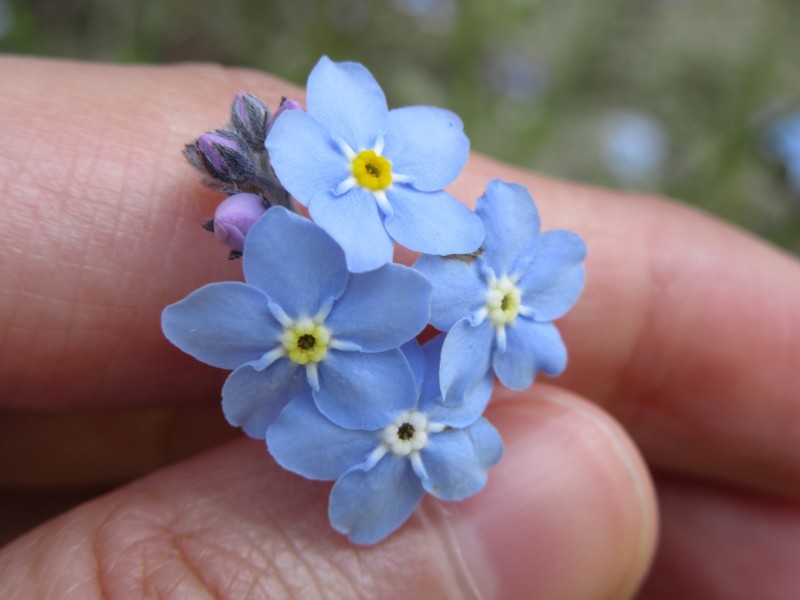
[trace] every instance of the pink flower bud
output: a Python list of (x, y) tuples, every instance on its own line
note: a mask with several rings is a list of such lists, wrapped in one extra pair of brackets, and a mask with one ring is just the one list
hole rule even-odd
[(255, 151), (263, 150), (264, 136), (265, 129), (270, 115), (267, 105), (257, 97), (248, 93), (238, 92), (233, 101), (231, 108), (231, 119), (234, 129), (243, 140)]
[(235, 253), (242, 253), (245, 236), (252, 226), (267, 210), (263, 200), (259, 195), (247, 193), (239, 193), (228, 197), (217, 207), (214, 217), (214, 233), (218, 241), (226, 245)]
[(211, 176), (222, 181), (240, 181), (245, 179), (249, 173), (249, 162), (240, 144), (232, 135), (225, 132), (218, 131), (205, 133), (198, 138), (196, 144), (203, 158), (205, 167)]

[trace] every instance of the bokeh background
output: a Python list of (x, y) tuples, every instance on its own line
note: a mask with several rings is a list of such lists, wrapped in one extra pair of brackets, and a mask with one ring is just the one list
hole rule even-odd
[(449, 107), (463, 118), (474, 149), (530, 169), (575, 180), (668, 195), (709, 210), (800, 254), (800, 3), (795, 0), (295, 0), (0, 0), (0, 51), (118, 62), (210, 61), (263, 69), (301, 84), (320, 55), (364, 62), (382, 84), (392, 105), (431, 104)]

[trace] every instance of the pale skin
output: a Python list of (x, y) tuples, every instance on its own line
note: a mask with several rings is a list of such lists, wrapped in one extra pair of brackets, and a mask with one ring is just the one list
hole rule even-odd
[[(493, 177), (525, 184), (538, 201), (545, 229), (564, 228), (579, 232), (588, 243), (587, 288), (574, 310), (559, 323), (571, 355), (565, 375), (521, 393), (498, 390), (487, 414), (506, 440), (506, 455), (482, 493), (460, 504), (427, 499), (414, 517), (385, 543), (355, 548), (326, 524), (327, 483), (312, 483), (276, 468), (260, 442), (235, 436), (224, 422), (217, 402), (225, 373), (194, 361), (164, 341), (158, 326), (160, 309), (206, 282), (239, 278), (240, 269), (200, 226), (220, 198), (205, 189), (179, 153), (183, 143), (225, 121), (227, 106), (236, 90), (252, 91), (275, 106), (282, 95), (303, 98), (300, 90), (263, 74), (210, 66), (122, 67), (6, 57), (0, 64), (5, 83), (0, 99), (0, 407), (0, 487), (54, 493), (67, 487), (130, 482), (34, 529), (0, 550), (0, 589), (4, 598), (470, 598), (621, 599), (636, 596), (643, 599), (784, 598), (800, 595), (800, 374), (800, 267), (795, 259), (761, 241), (678, 204), (554, 181), (474, 155), (451, 192), (471, 204)], [(655, 490), (645, 460), (654, 474), (662, 523), (658, 547)], [(2, 519), (13, 519), (17, 507), (8, 499)], [(165, 464), (194, 451), (197, 455), (169, 466)]]

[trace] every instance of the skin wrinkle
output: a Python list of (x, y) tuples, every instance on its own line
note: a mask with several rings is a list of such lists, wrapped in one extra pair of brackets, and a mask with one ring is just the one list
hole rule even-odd
[[(326, 586), (320, 577), (320, 566), (324, 565), (329, 567), (329, 572), (332, 571), (336, 574), (345, 575), (335, 567), (327, 558), (323, 556), (323, 560), (321, 564), (316, 567), (306, 558), (306, 554), (301, 547), (305, 545), (308, 547), (309, 543), (303, 544), (302, 538), (294, 538), (287, 533), (285, 536), (287, 540), (287, 544), (291, 547), (297, 560), (302, 564), (305, 569), (317, 595), (320, 598), (326, 598), (325, 590), (330, 586)], [(339, 590), (339, 585), (335, 587)], [(345, 581), (348, 579), (343, 577)]]
[[(275, 582), (285, 593), (286, 597), (291, 598), (301, 591), (307, 595), (309, 591), (309, 582), (318, 590), (317, 597), (322, 598), (328, 597), (323, 591), (325, 586), (320, 581), (311, 565), (306, 559), (303, 553), (298, 547), (293, 537), (283, 526), (282, 521), (266, 517), (269, 521), (267, 525), (271, 533), (269, 537), (273, 546), (272, 559), (261, 552), (258, 553), (265, 558), (264, 563), (259, 567), (253, 566), (253, 571), (262, 575), (265, 569), (269, 570), (272, 585), (266, 584), (273, 594), (277, 591), (274, 587)], [(251, 539), (252, 533), (245, 529), (236, 533), (237, 537), (244, 536), (253, 542), (250, 546), (256, 551), (266, 539)], [(238, 562), (250, 563), (239, 551), (233, 554), (238, 557)], [(284, 572), (295, 573), (297, 577), (290, 581), (283, 576)], [(275, 553), (274, 545), (277, 538), (283, 541)], [(295, 581), (298, 577), (303, 582), (300, 586)], [(335, 589), (342, 589), (338, 580)], [(336, 572), (343, 573), (338, 569), (332, 569)], [(317, 554), (316, 559), (322, 558)], [(281, 567), (276, 570), (275, 565)]]
[(222, 597), (214, 585), (203, 576), (203, 571), (202, 567), (197, 567), (187, 553), (181, 541), (181, 536), (174, 534), (168, 529), (161, 532), (168, 541), (168, 542), (177, 552), (178, 556), (188, 575), (197, 581), (215, 600), (219, 600)]
[[(274, 533), (278, 534), (283, 543), (284, 550), (278, 554), (278, 558), (273, 558), (271, 571), (274, 578), (278, 580), (287, 594), (287, 597), (292, 598), (293, 583), (283, 575), (286, 573), (293, 573), (292, 581), (296, 580), (302, 575), (306, 581), (311, 572), (308, 563), (295, 554), (292, 550), (293, 543), (290, 532), (284, 527), (280, 521), (273, 519), (271, 528), (272, 538), (274, 541)], [(318, 591), (319, 587), (312, 574), (311, 579)], [(285, 562), (280, 561), (280, 557), (284, 557)], [(301, 586), (304, 590), (305, 585)], [(298, 562), (302, 563), (301, 567)]]
[(92, 536), (90, 547), (91, 548), (90, 553), (94, 561), (95, 567), (95, 575), (97, 583), (97, 587), (99, 598), (102, 600), (106, 600), (109, 596), (104, 575), (102, 566), (103, 562), (102, 558), (102, 554), (99, 549), (99, 535), (96, 534)]
[[(140, 575), (135, 579), (141, 582), (142, 592), (154, 592), (160, 595), (166, 592), (166, 598), (171, 596), (168, 589), (171, 585), (178, 586), (189, 577), (198, 582), (200, 589), (217, 598), (217, 595), (197, 571), (191, 562), (185, 560), (180, 548), (175, 543), (172, 526), (169, 522), (158, 523), (166, 518), (158, 513), (156, 501), (149, 501), (157, 510), (147, 511), (148, 502), (141, 501), (133, 504), (138, 507), (132, 516), (126, 502), (109, 512), (101, 527), (97, 529), (96, 538), (101, 541), (98, 546), (99, 555), (107, 557), (105, 561), (101, 559), (99, 574), (102, 578), (117, 577), (118, 564), (122, 564), (128, 576), (117, 581), (123, 586), (119, 586), (110, 594), (113, 598), (118, 592), (125, 594), (131, 583), (131, 572)], [(174, 572), (176, 557), (182, 567), (179, 578), (173, 575), (167, 577), (167, 590), (161, 583), (160, 572)], [(126, 522), (131, 522), (131, 527), (135, 526), (136, 539), (129, 541), (125, 540), (125, 526)], [(140, 556), (132, 566), (131, 558), (136, 555)], [(196, 586), (192, 586), (194, 598), (197, 591)]]
[(237, 583), (247, 579), (249, 590), (262, 579), (262, 574), (268, 569), (271, 562), (256, 542), (243, 532), (237, 532), (237, 536), (245, 539), (247, 543), (242, 544), (238, 543), (232, 544), (230, 548), (213, 539), (220, 536), (212, 530), (201, 529), (176, 536), (182, 540), (182, 547), (186, 555), (198, 553), (194, 560), (202, 562), (202, 557), (225, 558), (225, 563), (247, 565), (247, 569), (236, 569), (234, 573), (229, 569), (220, 569), (221, 572), (229, 573), (235, 576), (226, 582), (223, 588), (218, 588), (230, 593), (230, 598), (243, 597), (237, 590)]
[(451, 572), (459, 574), (453, 578), (461, 585), (448, 596), (456, 600), (467, 600), (471, 597), (475, 600), (485, 600), (467, 565), (453, 529), (453, 516), (446, 503), (426, 498), (417, 509), (416, 514), (423, 522), (428, 530), (436, 532), (439, 540), (439, 546), (443, 548), (443, 553)]

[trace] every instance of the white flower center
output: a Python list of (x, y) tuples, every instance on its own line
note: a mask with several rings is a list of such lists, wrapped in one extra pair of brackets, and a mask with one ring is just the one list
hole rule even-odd
[(404, 411), (393, 422), (385, 427), (381, 433), (381, 438), (386, 447), (397, 456), (403, 457), (408, 456), (424, 448), (428, 441), (428, 433), (443, 431), (443, 426), (437, 423), (429, 422), (427, 417), (424, 413), (416, 411)]
[(489, 282), (486, 300), (486, 314), (494, 326), (501, 327), (514, 322), (520, 310), (521, 294), (513, 280), (506, 275), (498, 279), (494, 279)]

